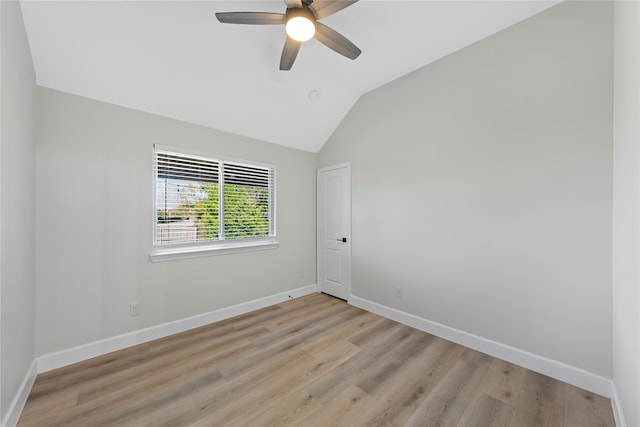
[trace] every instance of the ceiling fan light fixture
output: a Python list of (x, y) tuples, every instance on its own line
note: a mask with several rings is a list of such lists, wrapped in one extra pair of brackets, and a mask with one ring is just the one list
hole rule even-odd
[(308, 18), (304, 17), (294, 17), (289, 20), (286, 25), (286, 31), (289, 37), (293, 39), (301, 42), (306, 41), (310, 39), (314, 36), (315, 32), (315, 25)]
[(286, 25), (286, 31), (288, 36), (297, 41), (302, 42), (311, 39), (315, 34), (315, 20), (311, 12), (306, 8), (291, 8), (287, 10)]

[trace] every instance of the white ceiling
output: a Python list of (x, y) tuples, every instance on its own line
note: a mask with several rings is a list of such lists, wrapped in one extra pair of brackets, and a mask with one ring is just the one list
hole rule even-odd
[[(213, 13), (227, 11), (258, 11), (285, 12), (283, 1), (27, 1), (21, 3), (38, 85), (182, 120), (312, 152), (318, 151), (361, 95), (558, 3), (554, 1), (450, 1), (396, 1), (363, 0), (321, 21), (347, 37), (363, 51), (354, 62), (341, 56), (314, 40), (304, 42), (291, 71), (279, 71), (279, 61), (285, 37), (284, 26), (265, 26), (220, 24)], [(311, 90), (320, 92), (314, 103), (309, 96)]]

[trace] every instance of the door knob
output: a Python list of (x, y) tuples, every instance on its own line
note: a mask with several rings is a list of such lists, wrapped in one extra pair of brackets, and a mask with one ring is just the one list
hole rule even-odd
[(344, 237), (340, 239), (336, 239), (337, 241), (346, 243), (347, 242), (347, 238), (345, 237)]

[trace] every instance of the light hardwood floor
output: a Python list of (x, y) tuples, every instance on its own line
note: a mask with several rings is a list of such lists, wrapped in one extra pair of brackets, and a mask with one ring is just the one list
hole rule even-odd
[(324, 294), (313, 294), (223, 321), (99, 357), (39, 375), (36, 380), (19, 422), (18, 426), (286, 426), (566, 426), (615, 426), (608, 399), (359, 309)]

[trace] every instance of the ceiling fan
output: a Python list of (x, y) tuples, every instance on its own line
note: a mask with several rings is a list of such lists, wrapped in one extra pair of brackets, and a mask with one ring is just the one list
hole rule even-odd
[(362, 51), (346, 38), (334, 30), (317, 21), (344, 9), (359, 0), (284, 0), (287, 7), (286, 13), (254, 12), (220, 12), (215, 14), (218, 20), (222, 23), (266, 25), (282, 24), (286, 26), (287, 37), (283, 49), (280, 62), (280, 70), (290, 70), (295, 60), (302, 42), (314, 38), (329, 48), (350, 59), (356, 59)]

